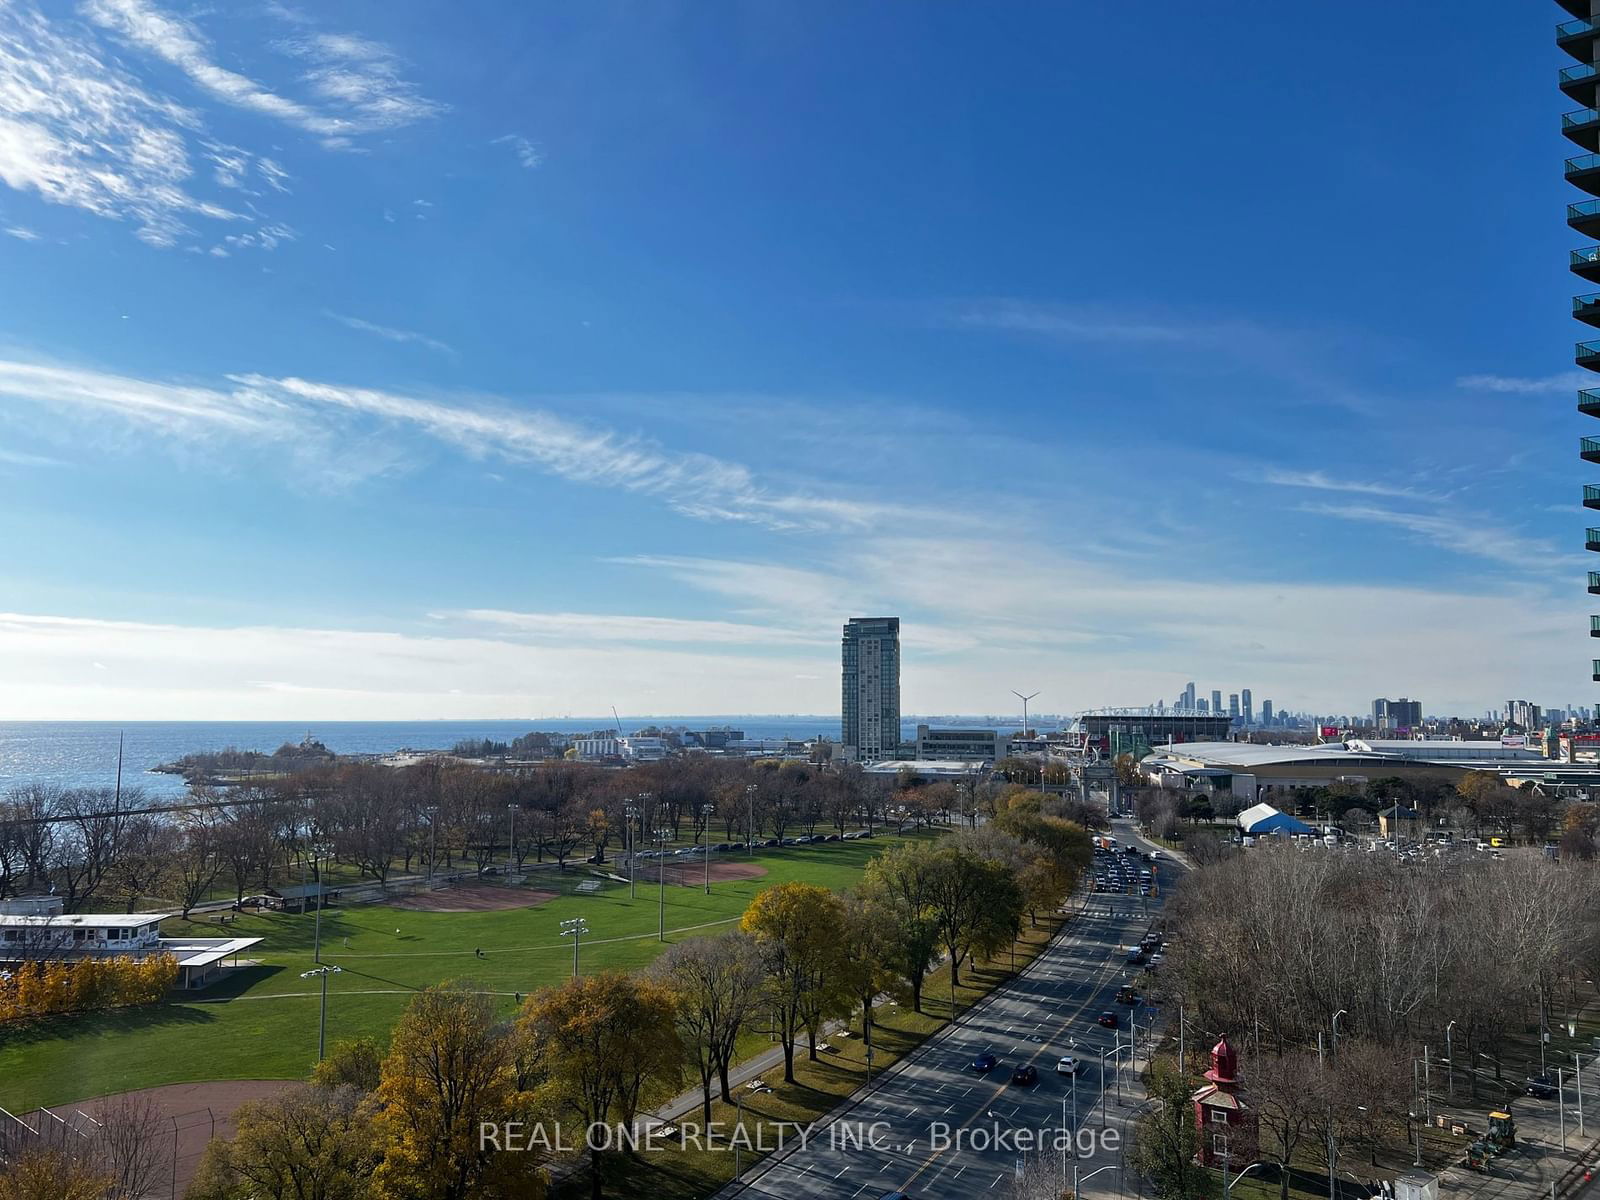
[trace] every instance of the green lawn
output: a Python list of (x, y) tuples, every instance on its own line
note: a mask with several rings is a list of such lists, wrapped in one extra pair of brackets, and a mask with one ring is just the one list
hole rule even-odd
[[(16, 1112), (142, 1087), (207, 1079), (299, 1078), (308, 1074), (316, 1055), (320, 983), (299, 976), (313, 965), (313, 915), (275, 914), (242, 917), (227, 927), (228, 935), (266, 938), (252, 953), (261, 965), (241, 969), (195, 998), (140, 1009), (0, 1027), (0, 1107)], [(323, 960), (343, 968), (329, 979), (328, 1042), (360, 1035), (386, 1036), (414, 990), (445, 980), (466, 979), (498, 994), (508, 1015), (516, 1006), (515, 995), (563, 980), (572, 970), (572, 944), (558, 935), (562, 920), (583, 916), (591, 930), (582, 947), (583, 970), (633, 969), (651, 962), (664, 947), (657, 941), (658, 889), (641, 878), (635, 900), (625, 884), (609, 884), (597, 895), (580, 895), (571, 889), (590, 875), (579, 867), (565, 872), (534, 872), (530, 886), (563, 893), (540, 907), (481, 913), (424, 913), (375, 904), (329, 909), (322, 918)], [(841, 890), (858, 881), (866, 862), (898, 839), (881, 838), (768, 851), (754, 859), (769, 872), (762, 878), (714, 883), (709, 897), (698, 886), (665, 888), (668, 941), (731, 927), (759, 889), (797, 879)], [(221, 933), (216, 926), (196, 921), (185, 928), (196, 936)]]

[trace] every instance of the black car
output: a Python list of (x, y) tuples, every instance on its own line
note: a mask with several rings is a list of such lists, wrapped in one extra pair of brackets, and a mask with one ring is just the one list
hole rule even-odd
[(1548, 1075), (1542, 1075), (1528, 1079), (1524, 1093), (1538, 1099), (1556, 1099), (1558, 1095), (1558, 1089), (1554, 1080)]
[(977, 1056), (972, 1063), (972, 1068), (975, 1072), (984, 1073), (993, 1070), (997, 1063), (996, 1056), (991, 1052), (986, 1052)]
[(1037, 1072), (1035, 1067), (1031, 1065), (1019, 1066), (1013, 1073), (1011, 1081), (1014, 1085), (1031, 1086), (1037, 1083)]

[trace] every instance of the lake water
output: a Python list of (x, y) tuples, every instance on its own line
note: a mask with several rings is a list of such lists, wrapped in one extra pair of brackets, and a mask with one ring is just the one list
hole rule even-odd
[[(47, 782), (64, 787), (109, 786), (115, 781), (119, 732), (124, 738), (123, 785), (138, 785), (154, 796), (181, 796), (186, 789), (181, 777), (149, 772), (188, 753), (234, 748), (269, 752), (286, 742), (297, 743), (309, 733), (337, 753), (385, 753), (402, 749), (443, 750), (464, 739), (489, 739), (506, 742), (533, 730), (573, 733), (612, 728), (610, 717), (522, 720), (378, 722), (0, 722), (0, 792), (18, 783)], [(730, 725), (752, 738), (810, 738), (820, 734), (839, 739), (839, 717), (824, 715), (651, 716), (622, 722), (627, 733), (648, 724), (701, 729)], [(902, 739), (911, 740), (918, 720), (932, 724), (967, 724), (1006, 729), (1016, 724), (979, 717), (906, 718), (902, 723)]]

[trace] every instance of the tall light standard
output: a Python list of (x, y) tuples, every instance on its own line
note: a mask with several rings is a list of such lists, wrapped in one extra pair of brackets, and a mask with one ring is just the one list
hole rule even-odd
[(509, 814), (510, 826), (510, 843), (511, 865), (515, 866), (517, 861), (516, 850), (516, 814), (518, 805), (511, 803), (506, 805)]
[(328, 976), (333, 973), (342, 973), (342, 968), (335, 965), (324, 965), (309, 971), (301, 973), (301, 979), (321, 976), (321, 996), (319, 1020), (319, 1037), (318, 1062), (322, 1061), (325, 1055)]
[(654, 831), (653, 838), (657, 848), (657, 858), (659, 893), (658, 926), (658, 941), (664, 942), (665, 896), (665, 866), (666, 848), (671, 836), (670, 831), (664, 828)]
[(574, 953), (573, 966), (573, 977), (577, 978), (580, 972), (579, 956), (581, 937), (587, 934), (589, 930), (585, 918), (575, 918), (562, 921), (560, 927), (560, 936), (565, 937), (572, 936)]
[(753, 854), (754, 830), (754, 824), (753, 815), (756, 786), (752, 784), (745, 787), (745, 796), (747, 803), (747, 854)]
[(1331, 1052), (1337, 1057), (1337, 1044), (1339, 1033), (1339, 1021), (1341, 1017), (1348, 1014), (1348, 1010), (1344, 1009), (1340, 1009), (1333, 1014), (1331, 1025)]
[[(738, 1180), (742, 1174), (741, 1157), (741, 1150), (744, 1137), (742, 1126), (742, 1106), (746, 1096), (742, 1090), (738, 1095), (736, 1101), (736, 1126), (734, 1138), (735, 1158), (735, 1170), (734, 1181)], [(762, 1087), (754, 1094), (770, 1094), (773, 1090), (768, 1087)]]
[(700, 806), (701, 828), (700, 832), (704, 834), (703, 845), (697, 833), (697, 844), (701, 844), (704, 873), (704, 893), (710, 895), (709, 876), (709, 859), (710, 855), (709, 836), (709, 821), (715, 810), (715, 806), (709, 803), (705, 803)]
[(635, 870), (636, 848), (634, 833), (634, 824), (641, 814), (638, 806), (632, 803), (627, 803), (624, 808), (625, 818), (625, 829), (629, 867), (630, 898), (636, 898), (636, 875)]
[(317, 904), (314, 931), (314, 961), (320, 964), (320, 928), (322, 911), (326, 889), (322, 886), (321, 871), (321, 858), (327, 854), (329, 848), (324, 845), (318, 845), (313, 848), (313, 869), (317, 890)]
[(428, 820), (429, 830), (429, 842), (428, 865), (426, 877), (430, 885), (434, 874), (435, 847), (436, 843), (435, 838), (436, 816), (438, 812), (437, 806), (428, 806), (422, 809)]

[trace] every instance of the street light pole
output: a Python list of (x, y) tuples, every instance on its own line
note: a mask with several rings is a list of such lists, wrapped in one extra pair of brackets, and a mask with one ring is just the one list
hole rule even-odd
[(654, 839), (657, 846), (657, 854), (659, 893), (658, 926), (658, 941), (664, 942), (665, 896), (665, 877), (664, 873), (666, 846), (671, 834), (667, 829), (655, 830)]
[(634, 834), (634, 823), (640, 812), (639, 806), (630, 803), (625, 806), (625, 827), (629, 868), (630, 899), (636, 898), (636, 875), (635, 870), (636, 848), (636, 840)]
[[(707, 803), (702, 805), (700, 809), (701, 821), (701, 831), (704, 835), (702, 847), (702, 854), (704, 870), (704, 891), (705, 895), (710, 895), (709, 872), (709, 858), (710, 854), (709, 837), (709, 821), (714, 811), (714, 805)], [(697, 836), (697, 844), (701, 840)]]
[(747, 805), (747, 854), (753, 853), (754, 831), (754, 823), (753, 814), (756, 785), (746, 785), (745, 794)]
[(318, 889), (316, 914), (314, 928), (314, 961), (320, 964), (320, 926), (325, 890), (322, 885), (321, 874), (321, 856), (327, 852), (327, 847), (319, 845), (313, 848), (313, 871)]
[(1453, 1085), (1454, 1067), (1452, 1033), (1455, 1020), (1451, 1020), (1446, 1027), (1445, 1033), (1447, 1045), (1446, 1063), (1447, 1067), (1447, 1090), (1448, 1098), (1453, 1100), (1454, 1096)]
[[(1073, 1200), (1079, 1200), (1080, 1194), (1079, 1168), (1074, 1164), (1073, 1171), (1073, 1187), (1072, 1192)], [(1108, 1164), (1097, 1169), (1082, 1178), (1084, 1182), (1103, 1171), (1116, 1169), (1117, 1164)]]
[(514, 867), (516, 863), (516, 817), (517, 805), (513, 803), (506, 806), (510, 817), (510, 849), (511, 861), (508, 865)]
[(574, 957), (573, 962), (573, 978), (577, 978), (580, 973), (580, 960), (579, 956), (581, 937), (589, 932), (585, 918), (575, 918), (562, 921), (560, 928), (560, 936), (573, 938)]
[(303, 979), (315, 976), (321, 976), (321, 996), (319, 1018), (318, 1062), (322, 1061), (325, 1055), (327, 1003), (328, 976), (333, 973), (342, 973), (342, 968), (335, 965), (324, 965), (310, 971), (302, 972), (300, 977)]

